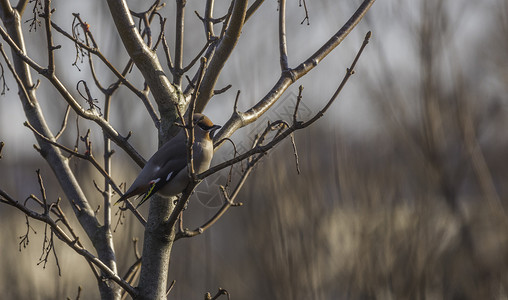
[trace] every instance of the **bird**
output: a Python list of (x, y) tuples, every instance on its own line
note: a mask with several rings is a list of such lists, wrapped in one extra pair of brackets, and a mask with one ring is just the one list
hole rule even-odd
[[(188, 151), (186, 130), (182, 128), (178, 134), (164, 144), (147, 162), (135, 180), (125, 193), (116, 201), (115, 205), (131, 197), (144, 195), (136, 209), (156, 193), (158, 193), (166, 197), (175, 196), (183, 192), (189, 181), (187, 164)], [(213, 156), (213, 137), (215, 133), (222, 126), (216, 125), (206, 116), (200, 113), (195, 113), (193, 116), (194, 132), (193, 155), (193, 167), (196, 174), (198, 174), (208, 170)]]

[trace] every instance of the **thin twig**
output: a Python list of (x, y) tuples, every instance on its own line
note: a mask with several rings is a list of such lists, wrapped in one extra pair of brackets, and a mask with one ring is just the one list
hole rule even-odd
[(297, 98), (295, 107), (293, 115), (293, 124), (297, 123), (298, 111), (300, 103), (302, 99), (302, 95), (304, 87), (301, 84), (299, 87), (299, 92)]
[(168, 18), (164, 18), (158, 13), (156, 14), (159, 16), (160, 22), (160, 31), (158, 36), (156, 42), (152, 48), (153, 51), (155, 52), (162, 41), (162, 40), (164, 33), (165, 23), (167, 19)]
[(175, 285), (176, 281), (177, 280), (173, 280), (168, 288), (166, 292), (166, 296), (168, 296), (170, 292), (171, 292)]
[(280, 61), (281, 71), (283, 72), (287, 70), (289, 68), (288, 65), (287, 47), (286, 36), (286, 0), (279, 0), (279, 41)]
[(293, 148), (294, 155), (295, 159), (295, 162), (298, 175), (299, 174), (301, 174), (300, 168), (299, 165), (299, 159), (296, 145), (294, 137), (294, 134), (291, 134), (290, 137)]
[(299, 3), (300, 8), (302, 5), (302, 1), (303, 3), (303, 4), (305, 15), (304, 19), (301, 22), (302, 25), (305, 21), (307, 21), (307, 25), (310, 25), (310, 23), (308, 11), (306, 3), (306, 0), (300, 0)]
[(67, 105), (66, 111), (64, 115), (64, 119), (62, 120), (62, 124), (60, 129), (58, 133), (55, 136), (55, 141), (59, 139), (59, 138), (63, 133), (66, 128), (67, 123), (70, 110), (70, 105)]
[(36, 171), (38, 179), (38, 183), (40, 188), (41, 195), (44, 206), (44, 214), (48, 215), (48, 208), (46, 194), (45, 188), (44, 186), (42, 177), (40, 173), (40, 169), (37, 169)]
[(233, 109), (233, 113), (238, 113), (238, 104), (239, 98), (241, 91), (239, 90), (238, 89), (234, 104)]
[[(76, 85), (76, 91), (77, 89), (79, 95), (89, 104), (89, 110), (97, 110), (100, 117), (101, 115), (102, 117), (102, 112), (100, 108), (96, 103), (98, 103), (97, 99), (92, 97), (91, 92), (85, 80), (79, 80)], [(80, 84), (82, 84), (83, 85), (85, 90), (86, 96), (82, 94), (80, 88), (79, 90)], [(106, 123), (108, 120), (105, 119)]]
[(10, 61), (3, 47), (3, 44), (0, 43), (0, 52), (2, 55), (9, 69), (15, 80), (18, 85), (19, 89), (26, 99), (31, 99), (29, 96), (28, 92), (23, 83), (21, 79), (17, 73), (14, 67)]
[(225, 92), (231, 88), (232, 86), (233, 85), (229, 84), (223, 88), (216, 90), (213, 91), (213, 95), (215, 95), (213, 96), (221, 94)]
[[(139, 276), (140, 269), (142, 262), (142, 261), (141, 257), (140, 257), (136, 259), (136, 260), (129, 268), (123, 277), (125, 280), (131, 284), (133, 284), (138, 276)], [(126, 294), (123, 295), (126, 296)]]
[[(78, 286), (78, 290), (75, 300), (79, 300), (81, 296), (82, 288), (81, 286)], [(66, 299), (70, 300), (72, 299), (68, 298)]]
[(210, 45), (210, 42), (207, 42), (205, 45), (195, 57), (188, 65), (181, 70), (182, 75), (183, 74), (190, 70), (201, 57), (202, 55), (207, 49)]
[(228, 300), (230, 299), (230, 295), (225, 289), (221, 288), (219, 288), (218, 291), (214, 297), (211, 297), (210, 293), (206, 293), (205, 296), (205, 300), (215, 300), (219, 298), (220, 296), (225, 295), (227, 296)]
[(168, 44), (167, 45), (167, 40), (165, 36), (165, 34), (163, 34), (162, 37), (163, 49), (166, 56), (166, 59), (168, 68), (174, 77), (175, 73), (175, 69), (171, 56)]
[(0, 64), (0, 80), (2, 84), (2, 89), (0, 93), (0, 95), (5, 95), (6, 91), (8, 91), (10, 90), (8, 86), (6, 81), (4, 68), (3, 64)]
[(132, 284), (134, 281), (133, 279), (137, 276), (135, 275), (140, 269), (140, 268), (142, 261), (141, 257), (140, 257), (136, 259), (136, 261), (131, 266), (126, 273), (123, 278), (125, 278), (128, 282)]
[(199, 89), (204, 75), (206, 70), (207, 65), (207, 61), (205, 57), (201, 58), (200, 71), (200, 76), (197, 83), (195, 90), (190, 102), (189, 107), (189, 111), (187, 125), (185, 129), (187, 137), (187, 145), (188, 149), (187, 153), (189, 178), (194, 181), (196, 181), (195, 176), (193, 157), (194, 132), (194, 127), (195, 125), (193, 121), (194, 112), (195, 110), (196, 100), (199, 94)]
[(51, 0), (45, 0), (44, 11), (45, 26), (46, 30), (46, 34), (48, 53), (48, 66), (47, 68), (48, 76), (53, 76), (55, 71), (54, 50), (61, 48), (61, 46), (54, 46), (53, 43), (52, 33), (51, 26), (51, 15), (53, 12), (51, 9)]
[[(112, 222), (112, 213), (111, 202), (112, 194), (110, 180), (104, 176), (104, 184), (105, 186), (103, 195), (104, 201), (104, 226), (110, 230)], [(111, 149), (111, 142), (107, 134), (103, 132), (103, 143), (104, 151), (103, 155), (104, 163), (103, 162), (105, 174), (111, 174), (112, 170), (112, 162), (111, 157), (114, 153)], [(104, 104), (104, 119), (109, 122), (111, 106), (111, 95), (106, 94)]]
[(256, 11), (261, 5), (264, 1), (265, 0), (256, 0), (248, 9), (246, 13), (245, 20), (244, 22), (248, 22), (247, 21)]
[(174, 66), (175, 70), (173, 80), (173, 84), (177, 86), (181, 86), (182, 81), (182, 77), (183, 55), (184, 31), (185, 6), (186, 0), (176, 0), (176, 15), (175, 22), (176, 20), (175, 51), (175, 62)]

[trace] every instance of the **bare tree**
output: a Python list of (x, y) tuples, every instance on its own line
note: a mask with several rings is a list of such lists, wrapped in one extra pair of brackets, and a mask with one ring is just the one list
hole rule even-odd
[[(159, 145), (169, 140), (178, 130), (177, 122), (185, 124), (182, 112), (202, 112), (211, 99), (228, 88), (217, 89), (216, 84), (223, 68), (239, 40), (243, 27), (264, 1), (233, 0), (225, 16), (214, 17), (214, 0), (207, 0), (203, 8), (203, 14), (196, 13), (203, 24), (206, 39), (202, 48), (186, 67), (183, 62), (184, 25), (186, 0), (176, 0), (176, 26), (174, 52), (172, 57), (165, 33), (167, 19), (159, 12), (165, 4), (157, 0), (146, 11), (133, 12), (125, 0), (107, 0), (111, 17), (130, 59), (120, 70), (104, 55), (96, 41), (92, 27), (76, 13), (69, 31), (52, 17), (54, 12), (51, 0), (21, 0), (14, 6), (7, 0), (1, 0), (0, 5), (0, 16), (3, 22), (0, 31), (3, 41), (0, 48), (4, 64), (9, 70), (19, 88), (19, 97), (26, 116), (25, 125), (33, 132), (38, 145), (36, 149), (52, 168), (78, 221), (92, 244), (97, 255), (86, 249), (60, 205), (60, 200), (53, 202), (47, 199), (42, 176), (38, 173), (40, 196), (30, 195), (24, 202), (13, 198), (4, 189), (0, 189), (0, 201), (18, 209), (29, 218), (40, 220), (46, 224), (45, 259), (54, 251), (54, 236), (85, 258), (96, 277), (102, 299), (119, 299), (127, 294), (136, 299), (165, 299), (173, 284), (167, 287), (167, 281), (171, 250), (174, 240), (200, 234), (211, 226), (232, 206), (240, 205), (236, 200), (239, 192), (256, 163), (271, 149), (296, 131), (306, 128), (323, 116), (354, 72), (355, 66), (370, 37), (369, 32), (336, 91), (321, 110), (309, 119), (302, 121), (297, 118), (303, 87), (301, 87), (292, 120), (279, 120), (269, 124), (257, 136), (249, 150), (213, 167), (201, 174), (189, 174), (190, 182), (180, 198), (171, 202), (157, 195), (151, 199), (147, 221), (128, 201), (125, 205), (145, 228), (143, 251), (124, 276), (119, 275), (112, 234), (112, 193), (122, 194), (122, 189), (112, 176), (111, 141), (123, 150), (141, 168), (146, 161), (129, 141), (130, 134), (122, 135), (110, 121), (111, 103), (120, 86), (124, 86), (143, 103), (159, 136)], [(280, 75), (269, 92), (253, 106), (244, 112), (238, 110), (239, 91), (232, 109), (232, 115), (214, 139), (216, 150), (239, 129), (258, 120), (283, 94), (291, 85), (310, 71), (344, 40), (371, 7), (375, 0), (365, 0), (338, 31), (308, 58), (294, 67), (289, 67), (286, 37), (286, 0), (279, 0), (278, 4)], [(220, 191), (226, 201), (213, 217), (195, 230), (183, 229), (181, 214), (197, 184), (208, 176), (242, 161), (246, 163), (236, 184), (228, 188), (220, 185)], [(54, 43), (53, 35), (61, 35), (75, 46), (76, 60), (84, 58), (88, 62), (92, 77), (89, 82), (80, 79), (75, 87), (66, 85), (57, 74), (60, 67), (55, 61), (62, 46)], [(89, 162), (104, 178), (103, 188), (94, 182), (103, 197), (103, 220), (99, 219), (69, 163), (70, 158), (78, 158)], [(103, 133), (103, 164), (96, 159), (90, 130), (80, 138), (72, 148), (59, 141), (71, 110), (81, 118), (94, 122)], [(52, 86), (67, 105), (61, 128), (55, 135), (48, 127), (46, 117), (40, 107), (37, 92), (40, 85)], [(31, 29), (44, 29), (46, 44), (46, 59), (44, 63), (37, 62), (26, 47), (23, 29), (23, 17), (27, 20)], [(141, 73), (145, 83), (143, 89), (137, 88), (127, 76), (134, 66)], [(116, 79), (108, 84), (100, 80), (96, 70), (99, 64), (106, 67)], [(91, 85), (102, 93), (105, 106), (99, 107), (91, 91)], [(221, 289), (216, 295), (206, 294), (206, 299), (214, 299), (228, 293)], [(164, 68), (156, 51), (162, 47), (166, 64)], [(41, 82), (32, 80), (33, 71), (47, 80)], [(33, 5), (32, 14), (26, 18), (29, 2)], [(78, 142), (84, 144), (85, 152), (79, 152)], [(308, 14), (305, 1), (300, 1), (304, 6), (307, 20)], [(156, 102), (157, 110), (150, 103), (151, 97)], [(298, 167), (298, 156), (294, 145), (294, 154)], [(6, 53), (4, 46), (11, 50), (11, 57)], [(160, 25), (153, 25), (154, 20), (158, 20)], [(192, 129), (188, 137), (192, 141)], [(88, 107), (81, 104), (84, 100)]]

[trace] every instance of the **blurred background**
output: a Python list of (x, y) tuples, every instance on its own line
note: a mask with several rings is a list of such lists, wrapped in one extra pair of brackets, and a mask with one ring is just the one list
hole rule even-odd
[[(300, 118), (305, 121), (320, 109), (334, 92), (368, 30), (374, 34), (349, 82), (328, 113), (310, 128), (295, 134), (302, 174), (297, 173), (291, 144), (287, 140), (262, 160), (237, 199), (245, 205), (231, 208), (218, 223), (199, 237), (178, 240), (173, 247), (169, 281), (177, 280), (169, 299), (200, 299), (207, 290), (213, 294), (222, 286), (235, 299), (508, 299), (507, 149), (508, 101), (508, 0), (462, 1), (422, 0), (377, 0), (362, 22), (326, 60), (289, 89), (280, 100), (257, 124), (239, 130), (233, 137), (240, 151), (247, 148), (255, 134), (262, 130), (267, 120), (290, 119), (300, 83), (304, 88)], [(39, 263), (45, 226), (32, 220), (28, 246), (19, 244), (27, 229), (25, 216), (7, 205), (0, 205), (1, 251), (0, 292), (5, 299), (74, 299), (81, 285), (81, 299), (97, 299), (99, 295), (94, 276), (84, 260), (57, 240), (55, 247), (62, 273), (60, 277), (53, 256), (45, 267)], [(266, 1), (244, 27), (243, 34), (219, 80), (217, 88), (232, 84), (230, 91), (214, 97), (204, 112), (217, 124), (223, 124), (230, 116), (237, 89), (241, 91), (239, 109), (245, 110), (261, 99), (271, 88), (280, 74), (277, 37), (277, 1)], [(34, 135), (22, 125), (25, 119), (11, 75), (6, 76), (10, 90), (0, 97), (0, 138), (5, 144), (0, 161), (0, 187), (20, 201), (39, 191), (35, 169), (41, 169), (49, 200), (64, 196), (47, 164), (33, 148)], [(307, 1), (310, 25), (304, 20), (305, 12), (296, 0), (288, 1), (288, 47), (290, 66), (295, 66), (308, 57), (345, 23), (361, 1)], [(56, 23), (70, 32), (73, 11), (89, 23), (101, 50), (118, 69), (128, 60), (112, 24), (107, 7), (101, 2), (67, 1), (54, 3)], [(157, 133), (142, 104), (124, 88), (114, 95), (111, 122), (123, 135), (132, 130), (131, 143), (147, 158), (156, 150)], [(200, 185), (184, 214), (184, 226), (193, 229), (208, 220), (222, 204), (216, 184), (225, 184), (227, 172), (208, 179)], [(133, 238), (139, 239), (138, 248), (142, 249), (143, 231), (134, 217), (114, 215), (120, 222), (114, 233), (120, 274), (124, 274), (135, 259)], [(57, 75), (71, 88), (81, 79), (92, 82), (87, 62), (72, 66), (76, 58), (74, 46), (56, 33), (55, 42), (63, 46), (57, 53)], [(203, 27), (192, 11), (203, 12), (201, 1), (187, 1), (185, 61), (189, 62), (204, 45)], [(56, 133), (60, 127), (66, 105), (42, 77), (38, 96), (49, 124)], [(71, 114), (68, 127), (60, 141), (70, 147), (90, 127), (97, 159), (102, 159), (102, 134), (98, 127)], [(71, 163), (93, 206), (98, 207), (103, 199), (91, 181), (103, 182), (97, 172), (86, 163), (73, 159)], [(131, 183), (140, 169), (114, 145), (113, 176), (117, 181)], [(45, 62), (44, 30), (30, 31), (25, 26), (29, 55), (41, 63)], [(161, 13), (169, 19), (166, 31), (170, 44), (174, 39), (174, 4), (171, 0)], [(227, 144), (216, 153), (214, 164), (231, 158), (233, 149)], [(111, 83), (115, 78), (98, 63), (100, 79)], [(228, 1), (217, 1), (216, 17), (226, 13)], [(135, 69), (128, 77), (139, 88), (144, 83)], [(148, 3), (130, 1), (133, 11), (147, 10)], [(91, 89), (101, 107), (103, 99), (97, 89)], [(64, 207), (76, 224), (67, 201)], [(146, 215), (148, 206), (140, 210)]]

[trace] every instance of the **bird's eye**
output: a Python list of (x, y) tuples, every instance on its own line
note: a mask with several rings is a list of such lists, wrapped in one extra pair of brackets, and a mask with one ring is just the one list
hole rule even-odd
[(209, 126), (203, 122), (199, 122), (198, 125), (200, 128), (206, 131), (210, 129), (211, 129), (212, 126)]

